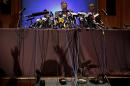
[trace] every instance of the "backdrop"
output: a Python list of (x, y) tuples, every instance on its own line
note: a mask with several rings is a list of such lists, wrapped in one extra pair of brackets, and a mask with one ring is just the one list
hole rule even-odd
[[(57, 11), (61, 10), (61, 8), (60, 4), (62, 0), (22, 0), (22, 7), (27, 9), (23, 12), (23, 15), (25, 16), (26, 15), (30, 15), (31, 13), (40, 12), (44, 10), (45, 9), (46, 9), (53, 12), (53, 14), (56, 10)], [(88, 11), (88, 5), (89, 3), (93, 3), (97, 4), (97, 0), (65, 0), (68, 4), (68, 9), (70, 9), (74, 11), (75, 12), (83, 11), (86, 12)], [(23, 18), (23, 25), (24, 27), (28, 26), (27, 22), (26, 21), (26, 17), (24, 17)]]

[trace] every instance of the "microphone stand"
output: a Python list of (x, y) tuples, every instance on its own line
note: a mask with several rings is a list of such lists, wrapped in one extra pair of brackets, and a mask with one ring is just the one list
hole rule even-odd
[(103, 59), (102, 72), (105, 80), (106, 78), (108, 85), (110, 85), (111, 86), (111, 85), (106, 74), (107, 72), (107, 64), (106, 51), (106, 37), (105, 30), (108, 28), (106, 27), (103, 28), (103, 27), (100, 28), (102, 32), (102, 55)]
[(75, 73), (74, 71), (75, 75), (74, 73), (75, 82), (74, 80), (75, 84), (73, 85), (78, 86), (79, 86), (80, 83), (79, 82), (77, 72), (78, 74), (79, 61), (79, 52), (80, 38), (79, 34), (80, 30), (78, 28), (74, 33), (74, 40), (73, 38), (75, 45), (74, 43), (75, 47), (74, 45), (75, 48), (74, 53), (73, 61), (75, 61), (74, 64), (74, 69)]
[[(107, 73), (106, 69), (107, 71), (107, 62), (106, 58), (107, 60), (106, 55), (106, 42), (105, 44), (106, 40), (105, 37), (106, 39), (105, 34), (105, 33), (104, 29), (102, 29), (103, 43), (103, 54), (104, 62), (104, 66), (102, 66), (106, 68), (104, 69), (103, 70), (104, 77), (107, 81), (108, 85), (110, 85), (111, 86), (111, 85), (108, 78), (106, 74)], [(102, 8), (103, 14), (104, 12), (106, 22), (108, 25), (104, 27), (106, 30), (108, 29), (109, 25), (108, 21), (106, 17), (108, 15), (106, 11), (103, 9)], [(105, 63), (106, 63), (106, 64), (105, 65)], [(105, 73), (104, 74), (104, 72), (105, 72)]]
[[(21, 52), (21, 48), (23, 43), (24, 43), (24, 38), (21, 36), (24, 36), (24, 33), (21, 33), (24, 31), (17, 30), (18, 29), (21, 27), (21, 16), (23, 15), (23, 11), (26, 9), (24, 7), (23, 9), (19, 11), (19, 15), (17, 24), (16, 35), (17, 33), (17, 44), (19, 51), (20, 52)], [(19, 57), (20, 59), (20, 56)]]
[(17, 28), (20, 28), (21, 26), (21, 22), (23, 14), (23, 13), (25, 10), (25, 8), (23, 8), (23, 9), (19, 11), (19, 15), (17, 24)]
[[(95, 26), (101, 30), (102, 38), (102, 52), (103, 62), (102, 69), (101, 70), (104, 77), (107, 81), (110, 86), (111, 86), (111, 85), (106, 74), (107, 73), (106, 69), (107, 71), (107, 64), (106, 51), (106, 37), (105, 30), (109, 27), (107, 27), (103, 25), (100, 24)], [(107, 15), (107, 13), (102, 9), (103, 12), (106, 17)], [(101, 22), (102, 22), (102, 21), (101, 20)]]

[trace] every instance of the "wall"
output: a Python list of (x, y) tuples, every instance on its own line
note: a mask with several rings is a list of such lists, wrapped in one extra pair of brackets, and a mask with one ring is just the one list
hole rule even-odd
[[(123, 27), (124, 24), (130, 25), (130, 18), (129, 14), (130, 16), (130, 11), (126, 10), (129, 9), (130, 9), (130, 0), (116, 0), (116, 16), (107, 16), (103, 15), (103, 21), (104, 21), (106, 26), (111, 27), (119, 27), (117, 28)], [(105, 9), (106, 7), (106, 0), (99, 0), (99, 7), (100, 11), (101, 9)]]
[[(11, 13), (9, 14), (5, 14), (7, 15), (0, 13), (0, 28), (12, 28), (17, 26), (18, 16), (19, 11), (21, 8), (20, 9), (21, 5), (20, 1), (22, 0), (13, 0), (11, 3)], [(3, 0), (0, 0), (1, 1)]]
[(130, 7), (130, 0), (122, 0), (123, 5), (122, 6), (122, 13), (123, 17), (122, 15), (123, 19), (122, 20), (123, 24), (126, 24), (130, 26), (130, 9), (129, 11)]

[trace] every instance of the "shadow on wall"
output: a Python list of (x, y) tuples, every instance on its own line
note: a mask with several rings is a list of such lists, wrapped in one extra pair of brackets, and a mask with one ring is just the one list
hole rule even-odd
[(61, 75), (61, 69), (60, 65), (57, 61), (53, 60), (49, 60), (45, 62), (44, 63), (41, 70), (42, 74), (42, 76), (57, 76)]
[(19, 62), (20, 51), (16, 45), (12, 50), (11, 48), (11, 53), (13, 60), (13, 68), (14, 76), (18, 76), (16, 77), (21, 76), (22, 76), (22, 72)]
[(72, 68), (70, 67), (66, 58), (66, 54), (63, 49), (63, 48), (59, 46), (55, 46), (54, 49), (58, 56), (60, 63), (56, 62), (58, 61), (50, 60), (46, 61), (42, 67), (41, 70), (43, 76), (57, 76), (62, 75), (65, 76), (63, 75), (68, 76), (72, 76)]

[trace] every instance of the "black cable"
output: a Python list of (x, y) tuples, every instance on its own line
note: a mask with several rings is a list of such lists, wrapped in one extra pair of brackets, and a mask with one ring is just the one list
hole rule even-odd
[(102, 35), (102, 44), (103, 42), (102, 46), (103, 44), (102, 48), (103, 52), (102, 50), (103, 58), (103, 73), (104, 77), (107, 81), (110, 86), (111, 86), (111, 85), (107, 77), (106, 73), (109, 72), (107, 70), (108, 66), (107, 68), (107, 62), (106, 49), (106, 33), (104, 28), (101, 29)]
[[(57, 81), (59, 84), (59, 79), (58, 76), (59, 78), (58, 74), (59, 70), (58, 72), (59, 68), (58, 61), (57, 63), (57, 68), (56, 66), (57, 70)], [(54, 41), (53, 39), (53, 37), (57, 37), (55, 34), (52, 34), (56, 32), (51, 32), (52, 36), (52, 41), (53, 40), (52, 42), (53, 43), (55, 43), (55, 39)], [(55, 47), (57, 44), (54, 44)], [(58, 86), (58, 84), (56, 85)], [(56, 38), (56, 39), (57, 39), (58, 38)]]
[(37, 42), (38, 38), (37, 40), (38, 34), (38, 30), (35, 30), (36, 34), (35, 32), (35, 46), (34, 50), (35, 48), (34, 52), (35, 50), (34, 57), (34, 74), (35, 76), (36, 67), (37, 63), (36, 65), (37, 61), (36, 63), (37, 59), (36, 61), (37, 57)]
[[(74, 69), (74, 72), (75, 73), (74, 76), (75, 76), (75, 85), (77, 85), (77, 70), (78, 70), (78, 59), (79, 58), (77, 53), (78, 53), (77, 43), (78, 41), (77, 41), (77, 31), (75, 31), (73, 32), (73, 42), (72, 42), (73, 43), (71, 47), (72, 48), (72, 62), (73, 62), (73, 66), (74, 68), (73, 69)], [(77, 57), (78, 57), (78, 58)]]
[(92, 42), (95, 52), (98, 62), (100, 70), (99, 68), (100, 72), (101, 70), (101, 68), (100, 67), (102, 63), (100, 62), (102, 62), (100, 56), (98, 54), (96, 46), (94, 39), (94, 37), (93, 32), (95, 31), (90, 31)]
[(47, 34), (46, 40), (42, 40), (45, 41), (46, 41), (46, 43), (43, 48), (45, 49), (44, 52), (45, 50), (44, 57), (44, 61), (45, 61), (47, 56), (48, 46), (49, 42), (48, 44), (50, 36), (49, 34), (49, 30), (46, 32)]
[[(76, 57), (77, 55), (76, 62), (77, 62), (76, 67), (76, 73), (78, 73), (79, 63), (79, 43), (80, 45), (79, 35), (80, 31), (78, 30), (77, 29), (75, 33), (76, 37), (75, 39), (76, 49)], [(77, 81), (76, 83), (78, 84)]]
[[(23, 70), (22, 70), (22, 74), (24, 72), (23, 61), (24, 60), (24, 39), (26, 38), (24, 37), (24, 30), (21, 29), (21, 30), (16, 29), (15, 31), (16, 32), (16, 36), (17, 36), (17, 47), (18, 47), (19, 53), (22, 53), (22, 55), (19, 54), (19, 56), (18, 56), (18, 61), (20, 65), (20, 69), (21, 69), (21, 65)], [(23, 51), (21, 52), (22, 48), (23, 48)], [(20, 64), (20, 60), (21, 60), (21, 64)], [(22, 53), (23, 52), (23, 53)]]
[(103, 28), (102, 30), (103, 40), (103, 58), (104, 62), (103, 60), (104, 64), (104, 74), (106, 75), (108, 71), (107, 70), (107, 62), (106, 49), (106, 32)]
[[(42, 33), (42, 37), (39, 35), (39, 31), (38, 32), (39, 47), (40, 47), (41, 59), (43, 61), (41, 62), (41, 67), (40, 67), (42, 69), (42, 66), (46, 60), (46, 56), (47, 56), (47, 50), (48, 50), (48, 41), (49, 41), (49, 31), (47, 30), (47, 37), (46, 37), (47, 40), (44, 39), (45, 36), (46, 36), (45, 33), (44, 29)], [(43, 38), (41, 39), (41, 38)], [(41, 40), (42, 40), (42, 41)], [(45, 43), (46, 42), (46, 43)]]
[(126, 43), (126, 42), (125, 38), (126, 40), (125, 33), (124, 31), (122, 34), (122, 37), (121, 37), (123, 41), (123, 54), (122, 59), (123, 57), (125, 61), (124, 64), (126, 69), (129, 69), (128, 64), (126, 52), (126, 45), (125, 47)]
[(52, 41), (54, 45), (54, 46), (59, 45), (59, 31), (61, 30), (52, 30)]
[[(22, 43), (22, 47), (23, 49), (21, 57), (22, 55), (22, 64), (23, 74), (24, 72), (24, 64), (23, 66), (24, 60), (24, 43), (25, 37), (24, 39), (25, 34), (23, 30), (22, 34), (22, 38), (23, 37), (21, 41)], [(22, 50), (22, 49), (21, 48), (21, 50)]]
[[(72, 40), (73, 42), (72, 38), (73, 38), (71, 34), (71, 31), (70, 30), (66, 30), (66, 35), (67, 33), (66, 37), (67, 43), (65, 48), (66, 50), (64, 51), (69, 53), (67, 54), (71, 57), (68, 58), (72, 58), (73, 57), (69, 55), (71, 55), (70, 52), (71, 54), (70, 48), (72, 45)], [(74, 74), (74, 69), (73, 72)], [(72, 59), (71, 60), (72, 62)]]
[[(71, 57), (72, 59), (73, 72), (76, 73), (74, 71), (75, 70), (75, 66), (74, 66), (74, 58), (75, 56), (74, 56), (74, 33), (73, 30), (70, 31), (69, 29), (68, 32), (70, 32), (70, 34), (68, 33), (67, 38), (70, 40), (68, 41), (68, 44), (66, 45), (68, 47), (66, 48), (65, 52), (67, 52), (68, 51), (68, 48), (70, 49)], [(72, 31), (72, 32), (71, 32)], [(70, 38), (70, 39), (69, 39)]]
[[(99, 66), (100, 64), (101, 66), (101, 60), (99, 55), (98, 54), (96, 46), (94, 39), (94, 35), (92, 34), (95, 32), (90, 30), (91, 40), (92, 38), (92, 44), (94, 48), (95, 54), (97, 58)], [(100, 69), (99, 70), (101, 71), (100, 65), (99, 67)]]
[[(102, 29), (101, 31), (101, 35), (102, 35), (101, 38), (101, 46), (100, 44), (101, 48), (101, 54), (100, 58), (101, 66), (100, 64), (101, 68), (101, 74), (104, 74), (104, 38), (102, 36), (103, 36), (102, 33)], [(99, 31), (100, 31), (100, 30), (99, 29)]]
[[(36, 52), (36, 44), (37, 32), (35, 29), (33, 32), (33, 37), (34, 35), (33, 40), (33, 44), (32, 48), (33, 46), (32, 55), (32, 59), (30, 67), (31, 68), (33, 67), (34, 69), (33, 71), (35, 76), (35, 62)], [(31, 69), (30, 70), (31, 73)], [(33, 65), (34, 66), (32, 66), (32, 65)]]
[[(38, 32), (38, 39), (39, 43), (40, 55), (41, 59), (42, 63), (41, 61), (41, 66), (43, 65), (43, 58), (44, 58), (43, 54), (43, 50), (44, 46), (43, 48), (44, 42), (44, 32), (43, 30), (42, 37), (42, 43), (41, 41), (41, 37), (39, 31)], [(41, 67), (40, 67), (40, 68), (41, 68)]]

